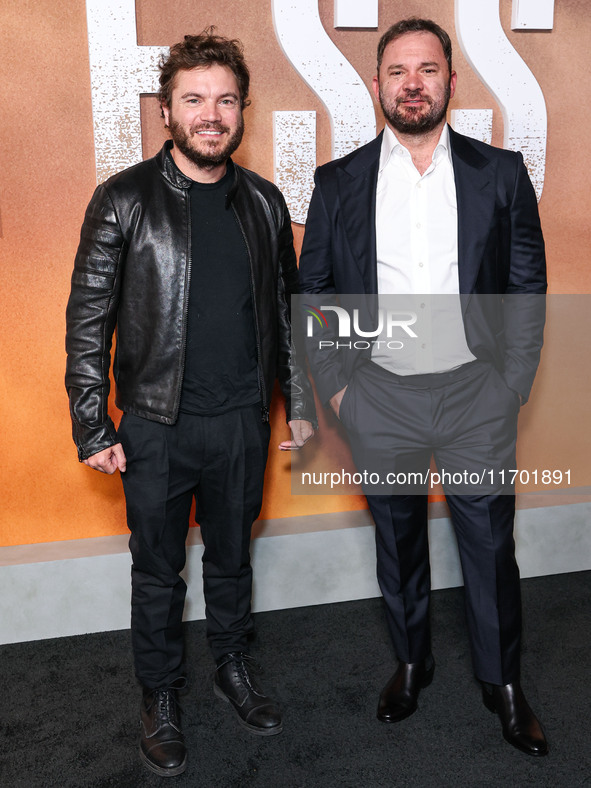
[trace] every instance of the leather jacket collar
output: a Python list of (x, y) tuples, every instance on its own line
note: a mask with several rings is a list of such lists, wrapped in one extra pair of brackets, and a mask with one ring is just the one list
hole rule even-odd
[[(182, 173), (173, 160), (171, 153), (173, 144), (172, 140), (167, 140), (157, 156), (157, 160), (163, 176), (175, 187), (183, 189), (189, 189), (193, 182), (189, 177)], [(227, 196), (227, 207), (230, 205), (237, 191), (240, 177), (239, 169), (233, 165), (234, 179)]]

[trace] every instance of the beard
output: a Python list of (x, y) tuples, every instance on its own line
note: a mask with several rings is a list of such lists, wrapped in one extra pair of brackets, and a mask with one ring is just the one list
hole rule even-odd
[[(419, 92), (409, 92), (404, 98), (398, 98), (393, 102), (389, 102), (384, 95), (380, 86), (379, 95), (380, 105), (387, 121), (396, 131), (406, 134), (422, 134), (434, 130), (445, 118), (451, 95), (451, 87), (448, 82), (442, 97), (436, 100), (428, 96), (421, 96)], [(429, 105), (426, 111), (418, 108), (408, 108), (400, 109), (400, 106), (405, 100), (419, 97)]]
[(244, 131), (244, 123), (241, 115), (236, 127), (221, 147), (215, 140), (203, 139), (201, 149), (194, 147), (191, 140), (201, 130), (211, 130), (227, 133), (232, 132), (230, 128), (220, 123), (205, 123), (191, 128), (188, 134), (178, 121), (171, 121), (169, 127), (170, 134), (174, 144), (190, 161), (200, 168), (208, 170), (221, 165), (234, 153), (241, 143)]

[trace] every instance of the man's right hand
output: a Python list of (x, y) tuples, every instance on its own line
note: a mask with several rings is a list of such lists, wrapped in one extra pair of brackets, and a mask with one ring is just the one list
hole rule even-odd
[(84, 464), (94, 469), (107, 474), (112, 474), (118, 469), (122, 474), (126, 469), (126, 457), (121, 443), (117, 443), (91, 456), (83, 461)]
[(329, 402), (333, 410), (339, 419), (340, 408), (341, 402), (345, 393), (347, 386), (343, 388), (330, 398)]

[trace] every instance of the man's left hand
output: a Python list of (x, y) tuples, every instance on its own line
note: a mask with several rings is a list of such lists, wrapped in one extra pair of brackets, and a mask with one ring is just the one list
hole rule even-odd
[(309, 421), (303, 420), (295, 420), (295, 419), (288, 422), (292, 435), (292, 440), (280, 443), (278, 448), (283, 451), (298, 450), (314, 435), (314, 427)]

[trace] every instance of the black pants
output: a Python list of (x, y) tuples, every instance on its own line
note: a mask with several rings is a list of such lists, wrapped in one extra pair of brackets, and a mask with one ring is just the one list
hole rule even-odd
[[(371, 363), (364, 364), (355, 374), (341, 404), (341, 418), (349, 433), (357, 470), (373, 472), (375, 483), (364, 488), (376, 526), (378, 581), (386, 603), (389, 628), (399, 660), (417, 663), (430, 653), (429, 597), (430, 593), (430, 570), (427, 531), (427, 485), (423, 482), (403, 483), (412, 474), (426, 474), (433, 455), (439, 471), (450, 474), (443, 485), (456, 535), (464, 579), (467, 617), (475, 676), (489, 683), (506, 684), (519, 679), (521, 616), (519, 571), (515, 559), (513, 532), (515, 501), (509, 471), (516, 468), (515, 449), (519, 396), (508, 388), (495, 367), (477, 361), (449, 373), (398, 377)], [(388, 472), (396, 474), (397, 484), (382, 484)], [(469, 483), (453, 483), (460, 477)]]
[(136, 676), (143, 686), (150, 688), (165, 686), (184, 674), (182, 624), (186, 585), (180, 574), (185, 564), (185, 548), (192, 498), (196, 498), (196, 518), (200, 526), (204, 545), (203, 576), (208, 642), (216, 659), (228, 652), (246, 649), (248, 635), (252, 630), (251, 609), (252, 573), (249, 550), (252, 523), (260, 512), (269, 438), (269, 425), (262, 422), (260, 406), (254, 406), (211, 417), (181, 414), (174, 427), (125, 414), (117, 434), (127, 456), (127, 470), (122, 476), (126, 502), (132, 560), (132, 608), (131, 627)]

